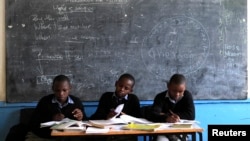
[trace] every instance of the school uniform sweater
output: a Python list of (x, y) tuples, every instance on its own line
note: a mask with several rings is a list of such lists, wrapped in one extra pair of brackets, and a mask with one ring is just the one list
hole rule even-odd
[(115, 109), (118, 105), (123, 103), (124, 105), (122, 112), (123, 112), (128, 115), (134, 116), (135, 117), (139, 117), (141, 116), (140, 111), (140, 105), (138, 97), (134, 94), (128, 94), (127, 96), (127, 100), (126, 98), (120, 99), (115, 96), (114, 92), (105, 92), (101, 97), (99, 101), (99, 104), (96, 111), (90, 118), (91, 119), (106, 119), (108, 114), (109, 113), (111, 109)]
[(84, 107), (80, 99), (72, 95), (69, 95), (69, 96), (73, 102), (74, 103), (69, 103), (65, 106), (60, 108), (58, 103), (53, 102), (54, 96), (54, 94), (50, 94), (41, 98), (37, 105), (34, 113), (31, 120), (31, 130), (32, 132), (40, 137), (45, 138), (51, 138), (51, 131), (50, 127), (48, 127), (40, 128), (40, 123), (51, 121), (52, 121), (54, 115), (58, 113), (62, 113), (65, 117), (66, 118), (68, 118), (76, 120), (72, 113), (74, 109), (78, 108), (82, 110), (83, 116), (83, 120), (87, 119), (84, 109)]
[(149, 120), (156, 122), (166, 122), (166, 118), (171, 115), (170, 110), (177, 114), (180, 118), (181, 119), (194, 120), (195, 118), (195, 108), (192, 95), (191, 94), (189, 91), (185, 90), (184, 93), (183, 97), (177, 102), (175, 103), (169, 98), (167, 92), (168, 92), (167, 90), (165, 91), (160, 93), (156, 95), (155, 99), (154, 97), (154, 102), (149, 116)]

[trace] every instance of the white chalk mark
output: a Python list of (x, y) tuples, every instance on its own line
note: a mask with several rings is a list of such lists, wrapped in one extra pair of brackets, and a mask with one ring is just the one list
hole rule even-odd
[(77, 41), (64, 41), (64, 42), (77, 43), (83, 43), (85, 42)]

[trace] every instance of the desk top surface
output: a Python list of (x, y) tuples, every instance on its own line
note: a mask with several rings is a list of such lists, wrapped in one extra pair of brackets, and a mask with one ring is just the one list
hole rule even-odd
[(184, 133), (188, 133), (203, 132), (203, 128), (202, 128), (197, 125), (198, 126), (196, 126), (192, 128), (176, 128), (162, 129), (153, 131), (137, 130), (115, 130), (111, 128), (107, 133), (87, 133), (84, 131), (64, 131), (52, 130), (51, 136), (89, 136), (98, 135), (102, 136), (117, 135), (149, 135), (158, 134), (156, 135), (172, 133), (173, 134)]

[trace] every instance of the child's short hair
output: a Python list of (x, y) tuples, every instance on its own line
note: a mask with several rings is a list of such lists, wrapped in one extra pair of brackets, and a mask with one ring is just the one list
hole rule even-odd
[(57, 75), (53, 80), (52, 86), (54, 86), (55, 82), (59, 82), (66, 81), (70, 84), (70, 80), (67, 76), (63, 75)]
[(118, 80), (119, 81), (125, 78), (130, 80), (133, 81), (133, 87), (135, 84), (135, 80), (133, 76), (134, 75), (132, 75), (128, 73), (125, 73), (121, 75)]
[(184, 84), (186, 81), (186, 79), (184, 75), (176, 73), (177, 74), (172, 75), (172, 77), (170, 79), (169, 84), (173, 83), (171, 84), (178, 84), (176, 85), (180, 84)]

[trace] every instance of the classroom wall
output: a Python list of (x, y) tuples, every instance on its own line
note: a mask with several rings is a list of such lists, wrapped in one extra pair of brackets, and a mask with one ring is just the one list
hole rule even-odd
[[(201, 125), (204, 129), (203, 137), (203, 141), (207, 141), (207, 125), (210, 124), (250, 124), (250, 102), (249, 98), (246, 100), (230, 100), (225, 101), (220, 100), (216, 101), (209, 100), (207, 101), (195, 101), (196, 113), (196, 120), (200, 121)], [(4, 29), (5, 25), (4, 18), (5, 11), (4, 4), (5, 0), (1, 0), (0, 3), (0, 61), (0, 117), (0, 141), (4, 141), (5, 138), (11, 126), (17, 124), (19, 119), (19, 110), (22, 108), (35, 107), (37, 103), (6, 103), (5, 74), (5, 34)], [(98, 103), (96, 102), (84, 102), (86, 112), (89, 117), (95, 110)], [(141, 106), (152, 104), (152, 101), (141, 101)], [(248, 61), (248, 67), (250, 62)], [(249, 68), (248, 73), (249, 75)], [(248, 87), (249, 89), (249, 82)], [(249, 49), (248, 52), (249, 55)], [(248, 38), (249, 40), (249, 35)]]

